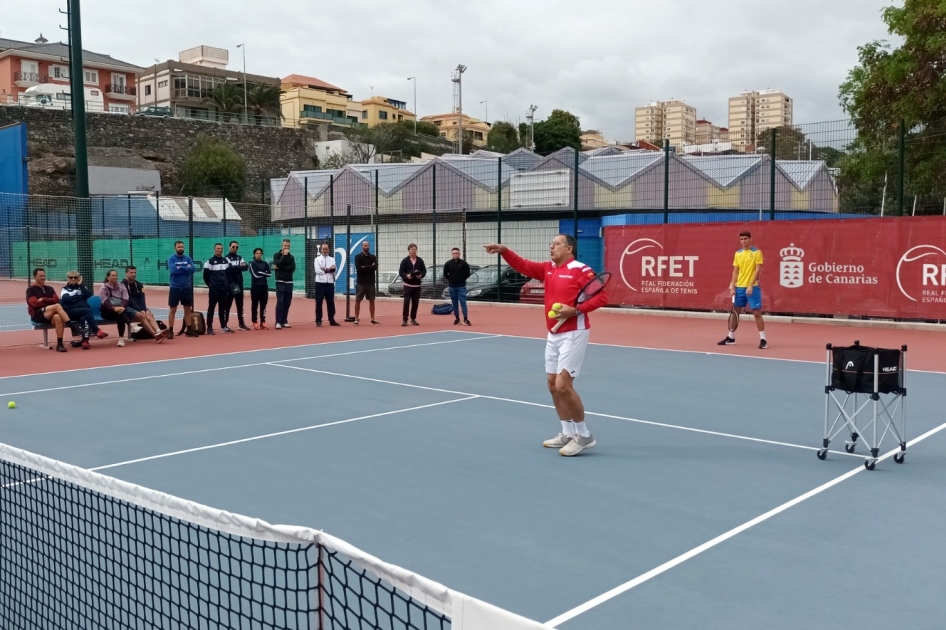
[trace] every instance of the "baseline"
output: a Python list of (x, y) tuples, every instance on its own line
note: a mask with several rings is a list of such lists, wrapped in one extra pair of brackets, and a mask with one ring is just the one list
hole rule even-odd
[[(764, 513), (638, 576), (546, 622), (545, 626), (556, 627), (584, 613), (617, 596), (646, 582), (741, 533), (845, 481), (866, 470), (862, 465)], [(946, 428), (946, 422), (908, 442), (908, 446), (914, 446)], [(878, 462), (891, 458), (900, 451), (899, 446), (878, 457)]]
[[(158, 374), (96, 382), (11, 392), (0, 392), (0, 397), (41, 393), (98, 386), (188, 375), (269, 365), (274, 362), (258, 362), (162, 374)], [(394, 346), (312, 356), (284, 359), (279, 362), (288, 362), (301, 361), (386, 351), (473, 341), (492, 338), (492, 336), (485, 335), (463, 339), (459, 339)], [(209, 357), (187, 357), (186, 359), (205, 358)], [(119, 367), (127, 367), (123, 366), (101, 366), (110, 368)], [(207, 355), (211, 357), (224, 355)], [(82, 368), (86, 369), (102, 369), (100, 368)], [(35, 374), (23, 376), (39, 376)], [(45, 374), (59, 374), (54, 372)], [(378, 339), (386, 339), (386, 336)]]

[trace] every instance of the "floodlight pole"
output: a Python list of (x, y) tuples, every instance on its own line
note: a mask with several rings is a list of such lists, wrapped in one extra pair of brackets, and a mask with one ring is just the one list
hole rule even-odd
[(462, 74), (468, 69), (464, 64), (459, 64), (453, 74), (452, 81), (457, 84), (458, 89), (457, 100), (458, 135), (458, 154), (463, 155), (463, 137), (462, 114)]
[(529, 123), (530, 129), (530, 144), (529, 148), (532, 152), (535, 150), (534, 137), (534, 113), (537, 109), (537, 105), (530, 105), (527, 111), (527, 119)]
[(408, 81), (413, 81), (414, 95), (414, 130), (414, 134), (417, 135), (417, 120), (418, 116), (417, 107), (417, 93), (416, 84), (417, 86), (416, 76), (412, 76), (407, 78)]
[(248, 108), (247, 97), (247, 83), (245, 49), (245, 45), (242, 43), (237, 45), (237, 48), (241, 48), (242, 52), (243, 62), (244, 103), (243, 102), (244, 116), (244, 124), (248, 126), (248, 113), (247, 106)]
[(81, 31), (80, 0), (68, 0), (68, 18), (70, 42), (69, 51), (71, 107), (73, 116), (76, 185), (76, 197), (87, 200), (77, 203), (76, 223), (77, 266), (83, 276), (90, 279), (94, 278), (92, 234), (92, 211), (88, 201), (89, 193), (89, 180), (86, 129), (86, 118)]

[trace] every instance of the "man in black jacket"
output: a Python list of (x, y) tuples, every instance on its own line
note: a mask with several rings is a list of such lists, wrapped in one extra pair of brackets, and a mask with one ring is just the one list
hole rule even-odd
[(467, 262), (460, 258), (460, 249), (455, 247), (452, 250), (452, 258), (444, 264), (443, 277), (448, 281), (451, 300), (455, 317), (454, 325), (460, 325), (460, 312), (462, 307), (463, 323), (468, 326), (472, 326), (468, 318), (466, 280), (471, 276), (471, 271)]
[(427, 270), (423, 259), (417, 256), (418, 249), (416, 244), (412, 243), (408, 247), (408, 256), (402, 260), (399, 269), (399, 276), (402, 280), (404, 289), (404, 297), (402, 313), (402, 326), (407, 326), (409, 317), (411, 325), (415, 326), (419, 325), (416, 319), (423, 279), (426, 275)]
[(217, 306), (222, 333), (230, 333), (234, 332), (227, 326), (227, 308), (228, 287), (227, 274), (230, 264), (228, 260), (223, 257), (223, 247), (222, 243), (215, 243), (214, 248), (214, 255), (205, 263), (203, 271), (203, 281), (208, 288), (209, 298), (209, 305), (206, 320), (206, 335), (214, 335), (213, 326), (214, 308)]
[(229, 252), (226, 257), (230, 265), (227, 271), (228, 289), (228, 296), (227, 311), (229, 316), (231, 305), (235, 303), (237, 311), (237, 315), (240, 329), (248, 331), (251, 330), (245, 325), (244, 314), (244, 280), (243, 273), (248, 270), (248, 265), (238, 252), (239, 246), (238, 241), (231, 241), (229, 244)]
[(274, 254), (273, 265), (275, 276), (276, 298), (276, 329), (285, 328), (290, 328), (288, 321), (288, 314), (292, 299), (293, 287), (293, 275), (296, 266), (294, 258), (290, 251), (290, 241), (287, 237), (282, 243), (282, 249)]
[[(67, 284), (62, 287), (59, 301), (71, 320), (80, 322), (82, 326), (81, 345), (83, 349), (90, 349), (89, 338), (90, 334), (94, 334), (99, 340), (109, 336), (97, 326), (96, 315), (92, 311), (87, 300), (95, 294), (83, 284), (82, 276), (76, 270), (69, 270), (67, 274)], [(73, 341), (74, 347), (81, 342)]]
[(356, 278), (356, 298), (354, 315), (355, 319), (354, 324), (358, 326), (361, 301), (367, 298), (371, 324), (380, 324), (375, 318), (376, 274), (378, 267), (377, 257), (370, 253), (370, 244), (366, 239), (362, 244), (362, 252), (355, 256)]
[[(137, 311), (140, 316), (139, 322), (143, 330), (157, 340), (162, 340), (168, 334), (169, 329), (160, 327), (152, 312), (147, 307), (143, 284), (137, 281), (137, 270), (135, 266), (130, 265), (125, 268), (125, 278), (120, 282), (126, 287), (129, 297), (128, 306)], [(149, 338), (147, 337), (134, 337), (137, 338)]]

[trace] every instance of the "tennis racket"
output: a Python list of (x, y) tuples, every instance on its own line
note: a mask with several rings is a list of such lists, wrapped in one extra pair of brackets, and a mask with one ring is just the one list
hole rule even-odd
[[(573, 306), (577, 306), (601, 293), (605, 288), (610, 280), (612, 274), (606, 271), (596, 275), (585, 284), (581, 290), (580, 290)], [(557, 332), (561, 326), (565, 323), (566, 319), (561, 319), (552, 327), (551, 332)]]

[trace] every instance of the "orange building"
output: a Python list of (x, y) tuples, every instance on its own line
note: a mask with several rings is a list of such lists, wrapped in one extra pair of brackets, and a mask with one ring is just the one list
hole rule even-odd
[[(19, 104), (68, 109), (69, 80), (68, 47), (60, 43), (49, 43), (42, 35), (32, 43), (0, 38), (0, 104)], [(83, 50), (83, 73), (87, 110), (117, 113), (131, 113), (136, 107), (136, 82), (142, 68), (106, 55)], [(28, 89), (46, 86), (32, 91), (59, 98), (36, 99)]]

